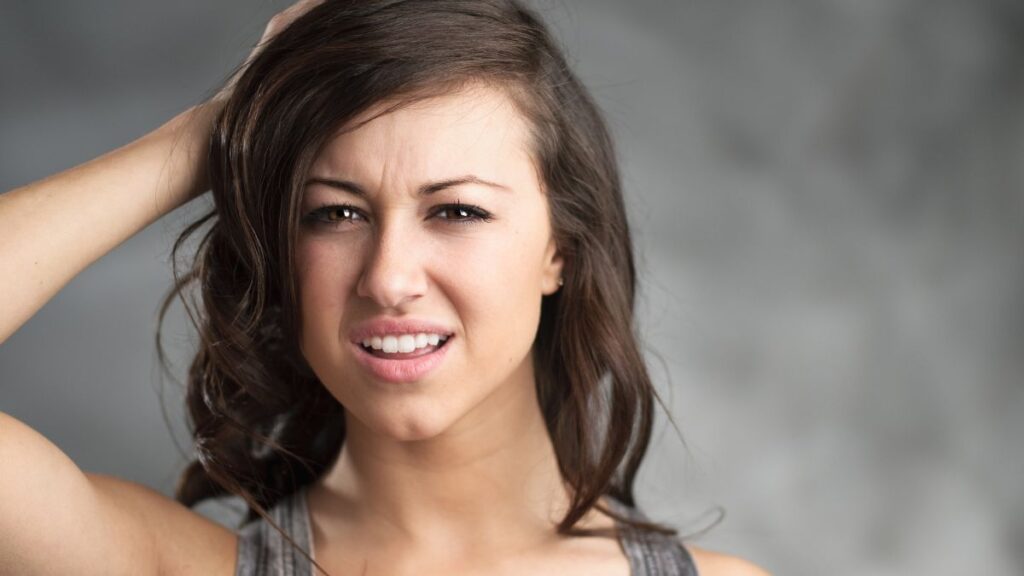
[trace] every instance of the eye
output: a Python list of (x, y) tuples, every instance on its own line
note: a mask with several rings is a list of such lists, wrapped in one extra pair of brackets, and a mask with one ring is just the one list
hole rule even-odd
[(303, 220), (309, 223), (321, 223), (331, 225), (336, 225), (346, 222), (352, 222), (364, 219), (361, 213), (355, 207), (345, 204), (341, 205), (327, 204), (315, 209), (304, 216)]
[[(346, 222), (353, 223), (367, 220), (361, 211), (353, 206), (346, 204), (326, 204), (311, 211), (303, 217), (303, 221), (311, 225), (323, 224), (329, 226), (338, 226)], [(443, 215), (441, 219), (453, 224), (471, 224), (479, 222), (487, 222), (493, 219), (493, 215), (477, 206), (459, 202), (452, 204), (441, 204), (433, 212), (434, 216)]]
[(445, 204), (440, 206), (434, 211), (434, 215), (447, 214), (444, 219), (457, 224), (469, 224), (477, 222), (486, 222), (492, 220), (492, 216), (486, 211), (476, 206), (458, 202), (454, 204)]

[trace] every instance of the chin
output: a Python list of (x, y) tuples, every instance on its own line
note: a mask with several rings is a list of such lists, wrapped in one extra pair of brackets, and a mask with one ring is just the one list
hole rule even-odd
[(422, 406), (397, 406), (393, 405), (380, 406), (370, 414), (358, 414), (348, 410), (346, 416), (358, 419), (361, 425), (371, 433), (398, 442), (411, 442), (429, 440), (442, 434), (452, 426), (453, 419), (433, 406), (433, 410)]

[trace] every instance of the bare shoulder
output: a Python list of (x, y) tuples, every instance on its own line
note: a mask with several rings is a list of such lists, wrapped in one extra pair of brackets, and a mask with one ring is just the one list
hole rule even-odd
[(16, 418), (0, 412), (0, 576), (31, 574), (119, 575), (123, 574), (169, 576), (204, 574), (230, 576), (234, 567), (237, 539), (233, 532), (207, 519), (156, 491), (139, 484), (106, 475), (86, 473), (66, 454), (44, 436)]
[(237, 547), (237, 537), (232, 531), (208, 519), (170, 498), (146, 486), (105, 474), (85, 473), (91, 483), (109, 506), (134, 517), (149, 530), (156, 548), (160, 576), (177, 576), (198, 575), (231, 576), (235, 569), (235, 559)]
[(701, 548), (688, 543), (684, 543), (694, 560), (699, 576), (772, 576), (761, 567), (741, 558)]

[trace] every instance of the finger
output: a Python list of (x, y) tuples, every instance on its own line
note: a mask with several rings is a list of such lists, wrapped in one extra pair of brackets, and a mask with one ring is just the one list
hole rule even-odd
[(230, 97), (239, 78), (248, 66), (262, 50), (264, 46), (268, 43), (279, 33), (286, 28), (295, 20), (305, 14), (310, 10), (326, 1), (324, 0), (300, 0), (272, 17), (266, 26), (263, 35), (250, 52), (243, 63), (215, 96), (214, 99), (221, 100)]
[(301, 0), (282, 11), (274, 15), (270, 20), (261, 39), (260, 44), (265, 43), (300, 17), (315, 7), (323, 3), (326, 0)]

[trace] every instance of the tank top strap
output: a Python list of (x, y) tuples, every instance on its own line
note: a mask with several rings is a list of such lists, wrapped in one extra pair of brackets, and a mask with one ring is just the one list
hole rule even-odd
[[(235, 576), (312, 576), (312, 566), (306, 557), (301, 554), (276, 530), (260, 517), (239, 529), (237, 560)], [(692, 557), (681, 542), (671, 536), (638, 529), (626, 523), (616, 521), (620, 543), (628, 559), (632, 576), (698, 576)], [(309, 554), (313, 556), (310, 520), (304, 486), (278, 502), (269, 512), (270, 517), (289, 534), (296, 543)], [(648, 517), (636, 507), (627, 505), (610, 495), (605, 495), (609, 506), (620, 515), (634, 520), (649, 521)]]
[[(238, 546), (235, 576), (312, 576), (312, 567), (308, 559), (296, 550), (281, 534), (262, 518), (258, 518), (240, 528), (238, 532)], [(270, 517), (305, 551), (311, 555), (311, 534), (308, 511), (306, 507), (305, 488), (303, 487), (278, 502), (269, 512)]]
[[(620, 542), (630, 564), (632, 576), (698, 576), (695, 564), (689, 552), (682, 542), (671, 536), (637, 528), (623, 522), (616, 521)], [(619, 514), (629, 519), (650, 522), (649, 518), (637, 507), (627, 505), (611, 495), (605, 495), (610, 507)]]

